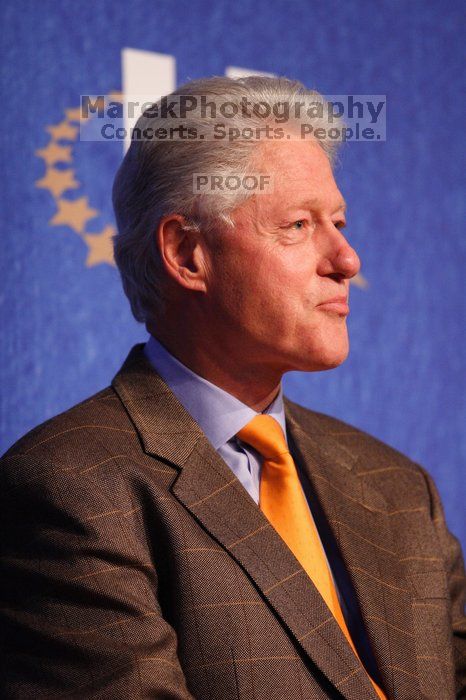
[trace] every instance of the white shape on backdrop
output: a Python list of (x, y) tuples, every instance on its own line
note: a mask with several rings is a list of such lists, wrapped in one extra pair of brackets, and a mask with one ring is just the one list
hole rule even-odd
[[(129, 48), (123, 48), (122, 53), (122, 88), (124, 97), (129, 96), (139, 96), (150, 95), (154, 102), (164, 95), (171, 93), (176, 87), (176, 58), (171, 55)], [(125, 151), (129, 148), (131, 131), (135, 124), (138, 114), (130, 118), (125, 108), (125, 127), (127, 135), (124, 144)]]
[[(122, 53), (122, 89), (124, 97), (129, 96), (150, 96), (155, 101), (164, 95), (171, 93), (176, 87), (176, 58), (172, 55), (143, 50), (128, 48), (123, 48)], [(225, 71), (226, 76), (233, 78), (244, 77), (250, 75), (266, 75), (273, 76), (273, 74), (234, 66), (228, 66)], [(129, 117), (127, 108), (125, 110), (125, 127), (127, 135), (124, 144), (124, 152), (128, 149), (130, 142), (130, 133), (136, 122), (138, 116)]]

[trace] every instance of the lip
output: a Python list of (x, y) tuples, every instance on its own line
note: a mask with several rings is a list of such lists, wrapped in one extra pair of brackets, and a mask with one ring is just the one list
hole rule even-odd
[(328, 311), (332, 311), (342, 315), (345, 315), (349, 314), (348, 296), (338, 296), (326, 300), (318, 305), (318, 307)]

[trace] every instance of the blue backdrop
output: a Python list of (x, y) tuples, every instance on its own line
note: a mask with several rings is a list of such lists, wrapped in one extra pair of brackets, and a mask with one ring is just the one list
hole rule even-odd
[(349, 239), (360, 254), (366, 288), (353, 286), (349, 323), (352, 345), (349, 359), (338, 369), (327, 373), (287, 375), (285, 385), (288, 396), (309, 407), (335, 415), (381, 438), (424, 465), (433, 474), (442, 495), (450, 528), (466, 543), (465, 502), (466, 415), (465, 296), (466, 243), (460, 185), (464, 164), (462, 2), (439, 0), (302, 0), (169, 1), (125, 0), (96, 0), (69, 4), (49, 0), (2, 3), (1, 24), (4, 30), (2, 53), (2, 214), (0, 387), (1, 453), (27, 430), (107, 385), (132, 344), (146, 339), (145, 329), (133, 321), (107, 245), (114, 226), (110, 197), (112, 178), (122, 156), (121, 144), (80, 142), (76, 134), (75, 111), (82, 93), (105, 94), (122, 88), (121, 54), (125, 46), (174, 56), (177, 81), (223, 73), (228, 65), (294, 77), (326, 94), (387, 94), (387, 141), (376, 143), (350, 143), (345, 146), (336, 176), (349, 205)]

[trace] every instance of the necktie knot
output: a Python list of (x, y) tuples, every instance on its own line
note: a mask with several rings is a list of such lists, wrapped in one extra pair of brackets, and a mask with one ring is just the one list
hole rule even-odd
[(281, 426), (278, 421), (269, 415), (264, 414), (260, 414), (255, 417), (237, 433), (237, 437), (244, 442), (250, 445), (266, 459), (272, 460), (285, 453), (289, 452), (284, 433)]

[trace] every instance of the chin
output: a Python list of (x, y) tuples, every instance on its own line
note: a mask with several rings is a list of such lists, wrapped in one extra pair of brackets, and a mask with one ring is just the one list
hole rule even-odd
[(349, 347), (348, 343), (342, 343), (337, 347), (333, 345), (329, 347), (318, 348), (314, 348), (301, 359), (299, 370), (304, 371), (323, 371), (333, 369), (341, 365), (347, 359), (349, 352)]
[(321, 371), (333, 369), (337, 368), (339, 366), (346, 360), (348, 353), (345, 354), (345, 355), (338, 358), (333, 359), (333, 361), (327, 361), (320, 369)]

